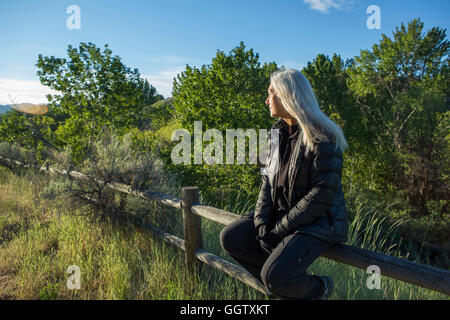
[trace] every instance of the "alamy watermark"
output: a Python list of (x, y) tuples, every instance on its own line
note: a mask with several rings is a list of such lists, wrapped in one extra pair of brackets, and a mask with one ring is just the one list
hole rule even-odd
[(81, 273), (80, 268), (76, 265), (72, 265), (67, 268), (66, 273), (72, 274), (68, 277), (66, 285), (69, 290), (80, 289), (81, 287)]
[(381, 287), (381, 274), (380, 267), (376, 265), (371, 265), (367, 267), (366, 272), (371, 275), (367, 278), (366, 283), (367, 288), (371, 290), (374, 289), (380, 289)]
[(69, 30), (77, 30), (81, 29), (81, 10), (79, 6), (75, 5), (71, 5), (66, 9), (66, 13), (71, 15), (67, 18), (66, 23), (66, 25)]
[[(257, 164), (259, 154), (259, 161), (263, 166), (261, 169), (261, 174), (268, 175), (273, 175), (278, 171), (279, 145), (279, 129), (270, 129), (270, 141), (267, 140), (268, 130), (264, 129), (259, 129), (259, 140), (257, 137), (256, 130), (251, 128), (247, 129), (237, 128), (239, 129), (226, 129), (225, 144), (225, 164), (245, 164), (245, 140), (247, 136), (249, 140), (249, 164)], [(224, 164), (224, 157), (223, 152), (224, 138), (221, 131), (217, 129), (208, 129), (203, 134), (201, 121), (194, 121), (194, 155), (193, 164), (200, 164), (204, 163), (209, 165), (216, 164)], [(191, 164), (192, 160), (192, 138), (190, 132), (185, 129), (177, 129), (172, 132), (171, 140), (180, 142), (172, 148), (171, 159), (174, 164)], [(237, 138), (237, 156), (235, 162), (235, 140)], [(211, 141), (213, 138), (214, 140), (203, 149), (203, 142)], [(271, 151), (268, 156), (268, 146)]]
[(379, 6), (377, 5), (371, 5), (367, 8), (366, 13), (368, 14), (372, 14), (367, 18), (366, 25), (369, 30), (377, 29), (381, 29), (381, 10)]

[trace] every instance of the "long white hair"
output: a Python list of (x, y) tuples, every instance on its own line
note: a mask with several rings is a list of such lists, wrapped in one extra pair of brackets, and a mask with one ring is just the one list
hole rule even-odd
[(319, 106), (314, 92), (308, 80), (300, 71), (293, 69), (281, 69), (272, 73), (270, 80), (275, 93), (280, 99), (282, 104), (286, 110), (292, 117), (296, 119), (303, 134), (303, 142), (306, 147), (306, 154), (314, 149), (314, 144), (324, 141), (330, 141), (336, 144), (336, 150), (339, 149), (343, 152), (348, 146), (342, 130), (337, 124), (326, 116), (321, 110)]

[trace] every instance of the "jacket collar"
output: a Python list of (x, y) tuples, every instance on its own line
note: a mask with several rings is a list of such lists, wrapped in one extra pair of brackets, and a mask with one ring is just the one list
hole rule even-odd
[(298, 127), (291, 135), (289, 131), (290, 127), (281, 117), (273, 126), (272, 128), (275, 129), (279, 129), (281, 132), (283, 136), (283, 133), (286, 137), (293, 138), (298, 134), (300, 129), (299, 124), (294, 125), (293, 127)]
[(272, 128), (275, 129), (281, 129), (282, 125), (283, 127), (284, 120), (281, 118), (273, 124)]

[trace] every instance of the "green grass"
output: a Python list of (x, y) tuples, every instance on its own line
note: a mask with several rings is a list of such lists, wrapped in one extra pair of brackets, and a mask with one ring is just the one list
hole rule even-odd
[[(108, 224), (89, 223), (81, 210), (64, 207), (60, 203), (36, 198), (36, 194), (48, 183), (48, 177), (43, 175), (36, 176), (32, 173), (19, 177), (0, 167), (0, 230), (4, 231), (11, 225), (23, 226), (12, 235), (0, 242), (0, 299), (218, 299), (265, 298), (257, 292), (250, 293), (248, 288), (237, 280), (207, 267), (198, 274), (188, 274), (184, 264), (184, 253), (151, 236), (147, 231), (129, 226), (115, 227)], [(69, 290), (66, 285), (69, 274), (65, 272), (70, 265), (78, 265), (81, 271), (81, 290)], [(154, 210), (161, 210), (157, 205)], [(38, 184), (40, 188), (32, 186)]]
[[(61, 203), (58, 199), (50, 200), (40, 197), (40, 193), (49, 182), (50, 177), (30, 171), (19, 177), (0, 166), (0, 299), (206, 299), (267, 299), (264, 295), (232, 278), (206, 265), (201, 271), (195, 274), (188, 273), (184, 264), (184, 252), (168, 245), (141, 229), (124, 225), (119, 227), (108, 224), (91, 223), (84, 217), (82, 208), (72, 208)], [(335, 282), (335, 291), (331, 299), (449, 299), (446, 295), (381, 276), (381, 290), (368, 290), (365, 284), (368, 276), (364, 271), (320, 257), (314, 262), (308, 272), (315, 274), (331, 275)], [(385, 238), (379, 239), (383, 221), (376, 213), (364, 209), (364, 203), (355, 208), (349, 243), (373, 250), (396, 255), (395, 247)], [(129, 198), (131, 206), (148, 206), (153, 213), (148, 218), (155, 225), (182, 238), (181, 212), (150, 201)], [(222, 225), (202, 219), (204, 249), (233, 262), (221, 249), (218, 238)], [(71, 264), (79, 266), (81, 273), (81, 290), (69, 290), (66, 285), (69, 274), (65, 272)], [(239, 196), (222, 209), (240, 213), (248, 209), (249, 203)]]

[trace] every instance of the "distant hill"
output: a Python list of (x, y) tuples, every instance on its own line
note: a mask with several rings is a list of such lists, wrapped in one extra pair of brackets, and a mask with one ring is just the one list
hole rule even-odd
[(4, 113), (12, 109), (10, 106), (11, 105), (0, 105), (0, 114), (3, 113)]
[(44, 104), (19, 103), (21, 104), (0, 105), (0, 114), (5, 113), (10, 110), (14, 109), (20, 112), (25, 113), (37, 115), (46, 114), (49, 110), (48, 106)]

